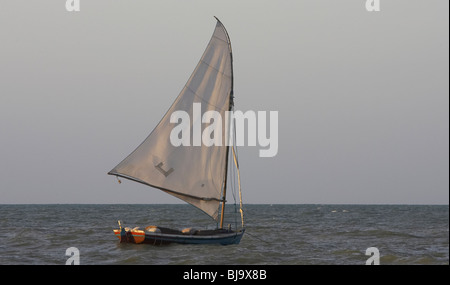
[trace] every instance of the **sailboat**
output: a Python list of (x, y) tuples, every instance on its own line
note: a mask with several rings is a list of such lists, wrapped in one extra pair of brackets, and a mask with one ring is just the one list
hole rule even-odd
[[(181, 229), (173, 229), (151, 225), (143, 229), (124, 227), (119, 220), (119, 229), (113, 229), (114, 233), (122, 242), (135, 243), (144, 243), (157, 245), (171, 243), (194, 244), (219, 244), (226, 245), (239, 243), (245, 231), (243, 215), (239, 168), (235, 147), (236, 144), (226, 142), (208, 146), (201, 144), (195, 143), (193, 137), (183, 145), (175, 146), (171, 141), (170, 137), (175, 125), (171, 121), (171, 116), (175, 111), (185, 111), (191, 118), (188, 130), (182, 130), (186, 133), (195, 133), (203, 122), (197, 111), (201, 108), (201, 115), (211, 110), (221, 115), (221, 118), (227, 118), (226, 113), (232, 111), (234, 106), (233, 85), (233, 62), (230, 38), (223, 24), (215, 17), (217, 21), (213, 34), (198, 64), (184, 87), (174, 102), (159, 123), (142, 143), (129, 155), (107, 174), (117, 176), (119, 182), (121, 177), (161, 190), (190, 204), (199, 209), (216, 221), (216, 228), (199, 230), (189, 228)], [(237, 174), (239, 192), (241, 225), (240, 229), (224, 226), (228, 171), (229, 167), (235, 167)], [(231, 119), (223, 120), (224, 126), (218, 136), (227, 140), (234, 137)]]

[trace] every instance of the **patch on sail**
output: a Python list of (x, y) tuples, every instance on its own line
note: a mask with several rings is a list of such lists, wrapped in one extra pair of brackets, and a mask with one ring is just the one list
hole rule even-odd
[(168, 170), (167, 171), (162, 168), (163, 164), (163, 162), (160, 162), (159, 164), (154, 167), (156, 168), (166, 177), (171, 174), (174, 170), (175, 169), (171, 168)]

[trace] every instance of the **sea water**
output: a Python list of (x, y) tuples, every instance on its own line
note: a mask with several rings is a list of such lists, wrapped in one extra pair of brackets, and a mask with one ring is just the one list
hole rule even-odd
[[(192, 206), (183, 204), (155, 205), (59, 205), (0, 205), (0, 264), (49, 265), (64, 265), (69, 258), (66, 254), (67, 248), (77, 248), (79, 264), (94, 264), (205, 265), (300, 265), (304, 264), (325, 265), (363, 265), (375, 255), (365, 252), (370, 248), (376, 248), (379, 264), (394, 265), (423, 264), (449, 264), (449, 205), (244, 205), (244, 213), (246, 232), (240, 244), (224, 246), (218, 245), (192, 245), (172, 244), (164, 246), (120, 243), (111, 230), (118, 228), (117, 221), (121, 220), (123, 225), (131, 227), (154, 225), (179, 229), (190, 227), (201, 229), (214, 229), (217, 223)], [(232, 215), (236, 210), (234, 205), (227, 205), (227, 223), (233, 228), (241, 225), (240, 215)]]

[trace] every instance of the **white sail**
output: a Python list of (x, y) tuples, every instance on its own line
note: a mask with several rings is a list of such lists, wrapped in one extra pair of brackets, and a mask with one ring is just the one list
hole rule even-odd
[[(191, 136), (190, 146), (173, 146), (170, 140), (170, 135), (176, 124), (170, 122), (170, 117), (173, 112), (181, 110), (187, 112), (191, 119), (189, 132), (191, 133), (196, 120), (201, 120), (194, 111), (194, 103), (201, 103), (201, 115), (208, 111), (217, 111), (225, 120), (225, 112), (230, 109), (233, 82), (231, 46), (227, 32), (221, 22), (217, 21), (216, 27), (209, 43), (197, 66), (176, 100), (150, 135), (127, 157), (107, 174), (120, 176), (160, 189), (197, 207), (217, 221), (220, 204), (223, 199), (222, 194), (226, 172), (227, 157), (227, 146), (217, 146), (193, 145)], [(222, 127), (222, 138), (225, 138), (225, 127)]]

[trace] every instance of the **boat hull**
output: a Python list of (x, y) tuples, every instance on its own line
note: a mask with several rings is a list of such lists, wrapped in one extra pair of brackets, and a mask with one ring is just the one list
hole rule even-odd
[(121, 243), (151, 244), (154, 245), (163, 245), (172, 243), (187, 244), (219, 244), (224, 245), (239, 244), (245, 230), (244, 229), (236, 232), (232, 231), (224, 231), (215, 233), (211, 230), (211, 234), (178, 234), (159, 232), (147, 232), (140, 230), (130, 230), (126, 231), (122, 228), (113, 230), (116, 237), (118, 237)]

